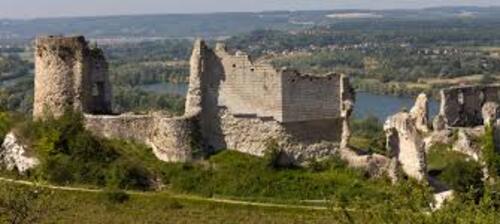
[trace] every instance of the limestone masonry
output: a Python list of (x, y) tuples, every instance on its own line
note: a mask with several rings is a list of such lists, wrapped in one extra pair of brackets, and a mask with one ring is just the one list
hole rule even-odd
[(488, 86), (470, 86), (454, 87), (442, 90), (441, 95), (442, 100), (441, 103), (440, 114), (447, 126), (454, 127), (466, 127), (483, 125), (484, 121), (482, 111), (484, 105), (489, 102), (498, 103), (500, 98), (500, 85), (490, 85)]
[(346, 145), (350, 136), (349, 119), (354, 101), (354, 93), (346, 76), (337, 74), (331, 74), (320, 76), (301, 74), (293, 70), (273, 68), (270, 64), (255, 63), (244, 53), (229, 54), (223, 44), (218, 44), (215, 49), (208, 48), (202, 40), (195, 42), (190, 63), (191, 69), (189, 89), (186, 99), (185, 115), (178, 117), (169, 117), (161, 114), (141, 115), (124, 114), (120, 115), (111, 115), (111, 86), (109, 80), (106, 61), (100, 49), (90, 49), (83, 37), (46, 37), (37, 39), (34, 118), (41, 118), (50, 114), (58, 117), (68, 108), (84, 113), (87, 128), (96, 134), (111, 138), (131, 139), (148, 144), (160, 160), (168, 161), (188, 161), (192, 159), (195, 152), (210, 153), (225, 149), (235, 150), (259, 156), (263, 155), (270, 141), (277, 142), (283, 151), (283, 160), (293, 163), (300, 163), (311, 159), (329, 156), (335, 153), (341, 145)]
[[(387, 137), (388, 156), (362, 153), (349, 147), (351, 132), (349, 122), (353, 109), (355, 94), (346, 76), (340, 74), (316, 75), (306, 75), (290, 69), (275, 69), (269, 64), (253, 62), (249, 56), (241, 51), (230, 55), (223, 44), (217, 44), (215, 49), (209, 49), (202, 40), (195, 41), (190, 62), (189, 90), (186, 97), (185, 114), (179, 117), (172, 117), (159, 113), (144, 115), (123, 114), (111, 115), (111, 85), (109, 80), (107, 63), (101, 50), (89, 48), (83, 37), (46, 37), (36, 40), (36, 62), (34, 118), (39, 119), (49, 115), (59, 116), (69, 109), (83, 113), (87, 129), (100, 136), (135, 140), (149, 145), (160, 160), (172, 162), (190, 161), (198, 155), (208, 154), (227, 149), (262, 156), (272, 141), (281, 149), (281, 162), (298, 164), (337, 154), (352, 166), (362, 168), (372, 176), (387, 175), (396, 181), (402, 174), (438, 187), (437, 182), (427, 175), (426, 154), (433, 145), (443, 143), (453, 145), (452, 149), (463, 153), (481, 162), (481, 151), (475, 140), (484, 133), (485, 127), (489, 126), (495, 129), (496, 140), (500, 139), (499, 101), (500, 97), (500, 86), (461, 86), (442, 90), (441, 111), (431, 124), (428, 114), (428, 100), (425, 94), (420, 95), (411, 111), (398, 113), (387, 120), (384, 127)], [(24, 158), (13, 137), (7, 148), (16, 153), (7, 158)], [(489, 177), (485, 169), (485, 178)], [(440, 195), (452, 195), (448, 192)]]
[(86, 113), (111, 113), (111, 88), (108, 76), (108, 66), (100, 49), (90, 49), (83, 37), (43, 37), (36, 40), (35, 65), (35, 87), (34, 108), (34, 117), (41, 117), (46, 113), (52, 114), (57, 116), (63, 114), (65, 110), (72, 109)]

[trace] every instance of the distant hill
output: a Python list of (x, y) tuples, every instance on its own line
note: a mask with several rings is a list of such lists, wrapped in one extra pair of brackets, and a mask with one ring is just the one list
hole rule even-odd
[(194, 14), (145, 15), (123, 16), (65, 18), (47, 18), (24, 20), (0, 20), (0, 41), (25, 39), (31, 41), (36, 35), (51, 34), (83, 34), (91, 38), (152, 38), (191, 38), (195, 37), (214, 38), (222, 38), (259, 29), (301, 29), (314, 26), (333, 25), (341, 23), (347, 20), (366, 20), (385, 21), (463, 19), (495, 19), (500, 20), (500, 7), (483, 8), (479, 7), (442, 7), (417, 10), (383, 10), (379, 11), (367, 10), (341, 10), (319, 11), (280, 11), (253, 13), (228, 13)]

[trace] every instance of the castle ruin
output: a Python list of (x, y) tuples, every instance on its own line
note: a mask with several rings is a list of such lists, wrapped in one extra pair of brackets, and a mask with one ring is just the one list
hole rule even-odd
[[(294, 70), (274, 68), (268, 64), (255, 62), (245, 53), (230, 54), (222, 43), (211, 49), (201, 40), (195, 41), (190, 62), (189, 86), (184, 115), (176, 117), (169, 116), (159, 112), (145, 115), (126, 114), (114, 115), (111, 109), (111, 86), (108, 74), (108, 66), (101, 50), (90, 48), (83, 37), (43, 37), (36, 41), (36, 63), (34, 119), (42, 119), (46, 116), (60, 116), (68, 109), (83, 113), (85, 126), (90, 131), (99, 136), (132, 140), (149, 145), (160, 160), (170, 162), (183, 162), (192, 160), (198, 155), (206, 155), (222, 150), (234, 150), (262, 157), (272, 143), (280, 149), (280, 162), (298, 164), (337, 154), (351, 166), (364, 169), (371, 176), (388, 175), (394, 182), (404, 175), (439, 187), (427, 173), (427, 153), (435, 144), (445, 144), (481, 163), (481, 148), (475, 139), (485, 134), (485, 127), (492, 127), (495, 132), (496, 147), (500, 149), (500, 124), (499, 113), (500, 85), (476, 86), (462, 86), (443, 89), (441, 93), (442, 100), (440, 112), (431, 125), (428, 116), (428, 100), (424, 93), (419, 96), (415, 105), (410, 111), (398, 113), (388, 119), (384, 126), (387, 136), (387, 155), (369, 154), (354, 150), (348, 144), (351, 134), (349, 121), (353, 108), (355, 95), (346, 76), (339, 74), (330, 74), (321, 76), (301, 74)], [(6, 162), (25, 170), (37, 165), (36, 160), (23, 157), (24, 147), (18, 147), (16, 137), (12, 134), (1, 148)], [(486, 180), (488, 171), (484, 170)], [(443, 195), (451, 195), (449, 191)]]
[(35, 66), (35, 90), (33, 115), (37, 118), (42, 117), (46, 114), (52, 114), (56, 116), (63, 114), (65, 110), (71, 109), (91, 114), (96, 113), (111, 113), (111, 99), (112, 93), (111, 86), (108, 75), (108, 65), (101, 50), (89, 48), (86, 41), (83, 37), (73, 37), (71, 38), (50, 36), (36, 39)]
[(254, 62), (244, 53), (229, 54), (223, 44), (219, 44), (213, 49), (208, 48), (203, 41), (199, 40), (195, 42), (190, 63), (191, 68), (188, 93), (186, 98), (185, 115), (178, 117), (170, 117), (162, 114), (140, 115), (123, 114), (119, 115), (111, 115), (111, 86), (109, 81), (107, 64), (100, 49), (90, 49), (83, 37), (45, 37), (37, 39), (34, 118), (42, 118), (48, 114), (59, 116), (69, 108), (84, 114), (87, 129), (99, 135), (111, 138), (133, 139), (151, 146), (156, 156), (163, 161), (190, 161), (194, 154), (200, 152), (209, 154), (224, 149), (235, 150), (259, 156), (263, 155), (270, 141), (276, 142), (282, 150), (282, 160), (292, 163), (300, 163), (313, 159), (333, 155), (340, 147), (346, 147), (350, 136), (349, 119), (354, 105), (354, 92), (346, 76), (338, 74), (331, 74), (320, 76), (301, 74), (293, 70), (273, 68), (270, 64)]

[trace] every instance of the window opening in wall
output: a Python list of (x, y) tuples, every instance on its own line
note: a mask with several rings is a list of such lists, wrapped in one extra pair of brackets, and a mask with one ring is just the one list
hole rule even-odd
[(92, 87), (92, 96), (97, 97), (103, 96), (104, 90), (104, 83), (102, 82), (95, 82)]
[(464, 96), (464, 94), (461, 90), (458, 94), (458, 103), (461, 105), (465, 104), (464, 103), (464, 99), (465, 101)]

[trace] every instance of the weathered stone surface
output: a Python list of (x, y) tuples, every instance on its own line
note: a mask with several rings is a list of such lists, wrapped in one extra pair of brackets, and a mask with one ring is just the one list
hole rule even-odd
[(442, 208), (445, 203), (448, 202), (452, 201), (454, 198), (455, 192), (452, 190), (449, 190), (445, 191), (434, 194), (434, 197), (435, 203), (431, 205), (432, 210), (435, 211), (436, 211)]
[(394, 180), (398, 178), (395, 177), (395, 168), (392, 163), (391, 159), (381, 155), (377, 154), (363, 155), (356, 152), (350, 149), (346, 148), (340, 148), (339, 153), (340, 157), (348, 163), (350, 167), (358, 168), (367, 171), (371, 177), (378, 177), (388, 175)]
[(413, 107), (410, 111), (410, 115), (415, 119), (415, 123), (417, 130), (423, 132), (423, 133), (427, 133), (431, 130), (429, 129), (428, 114), (428, 99), (426, 95), (427, 94), (420, 94), (417, 98), (415, 105)]
[(197, 122), (195, 117), (182, 117), (172, 118), (154, 114), (152, 115), (130, 115), (112, 116), (90, 115), (85, 115), (85, 124), (87, 129), (100, 136), (104, 136), (108, 138), (116, 138), (132, 140), (145, 143), (150, 146), (155, 154), (160, 160), (168, 162), (184, 162), (192, 160), (192, 147), (196, 147), (192, 143), (195, 133), (195, 123)]
[(493, 102), (498, 103), (500, 98), (499, 94), (500, 92), (500, 85), (489, 85), (485, 86), (464, 86), (448, 88), (441, 91), (441, 104), (440, 113), (444, 118), (448, 127), (470, 127), (479, 126), (484, 124), (482, 113), (483, 105), (488, 102)]
[(21, 143), (17, 138), (14, 133), (10, 132), (12, 133), (7, 134), (2, 145), (0, 149), (0, 162), (4, 165), (6, 169), (11, 170), (16, 170), (21, 173), (24, 173), (29, 170), (34, 168), (40, 164), (39, 160), (33, 156), (28, 153), (26, 146)]
[(441, 131), (446, 129), (446, 122), (444, 116), (440, 115), (438, 115), (434, 118), (433, 123), (433, 130), (436, 131)]
[(477, 161), (479, 161), (481, 151), (480, 146), (474, 143), (473, 138), (477, 138), (485, 133), (481, 130), (466, 129), (462, 128), (458, 130), (458, 132), (456, 141), (453, 145), (452, 149), (455, 151), (463, 153), (463, 154), (467, 155)]
[(485, 126), (490, 126), (494, 125), (498, 117), (499, 111), (499, 107), (498, 103), (494, 102), (488, 102), (484, 104), (482, 108), (482, 113), (483, 121)]
[(35, 89), (33, 113), (34, 117), (38, 118), (48, 115), (61, 116), (68, 108), (87, 113), (111, 113), (111, 87), (109, 81), (107, 64), (102, 53), (99, 49), (90, 49), (87, 44), (84, 37), (51, 37), (39, 37), (36, 42), (35, 63)]
[(418, 131), (415, 122), (415, 120), (409, 113), (401, 112), (389, 118), (384, 125), (384, 129), (387, 135), (387, 145), (389, 152), (401, 165), (402, 170), (409, 176), (419, 181), (426, 181), (427, 174), (426, 171), (425, 145), (421, 135)]
[(205, 151), (210, 152), (226, 149), (232, 149), (255, 155), (262, 155), (266, 149), (265, 145), (271, 139), (275, 139), (294, 162), (302, 162), (312, 157), (331, 155), (337, 150), (342, 139), (349, 138), (349, 127), (345, 125), (351, 113), (354, 96), (347, 77), (340, 75), (332, 74), (321, 77), (301, 74), (295, 71), (285, 69), (277, 70), (268, 64), (255, 63), (243, 52), (232, 55), (227, 52), (223, 44), (218, 44), (215, 50), (210, 49), (201, 41), (196, 41), (191, 59), (191, 74), (186, 106), (186, 114), (199, 112), (201, 134)]
[(444, 144), (449, 145), (453, 144), (455, 140), (453, 131), (448, 129), (438, 131), (434, 131), (424, 138), (425, 150), (427, 152), (434, 146), (438, 144)]
[[(248, 55), (242, 52), (233, 55), (228, 52), (223, 44), (218, 44), (214, 50), (207, 47), (203, 41), (199, 40), (195, 42), (190, 63), (191, 72), (184, 116), (174, 118), (161, 115), (135, 115), (125, 114), (118, 116), (85, 114), (85, 123), (88, 130), (105, 137), (130, 139), (149, 144), (159, 159), (166, 161), (189, 161), (192, 157), (193, 147), (200, 147), (206, 154), (224, 149), (232, 149), (255, 155), (263, 155), (268, 141), (274, 138), (290, 159), (298, 163), (314, 158), (328, 156), (334, 154), (341, 144), (346, 148), (350, 135), (349, 119), (354, 106), (354, 92), (349, 83), (348, 77), (337, 74), (330, 74), (322, 76), (305, 75), (292, 70), (274, 68), (269, 64), (253, 62)], [(42, 116), (46, 110), (57, 115), (62, 114), (68, 107), (83, 113), (106, 112), (109, 105), (110, 90), (105, 59), (99, 50), (90, 50), (83, 37), (68, 38), (58, 37), (38, 38), (37, 47), (37, 57), (35, 117)]]
[(347, 76), (341, 75), (341, 103), (342, 101), (341, 108), (341, 117), (343, 118), (342, 123), (342, 131), (340, 147), (343, 148), (349, 148), (349, 140), (351, 139), (352, 131), (350, 125), (350, 118), (354, 110), (355, 100), (355, 92), (351, 85)]

